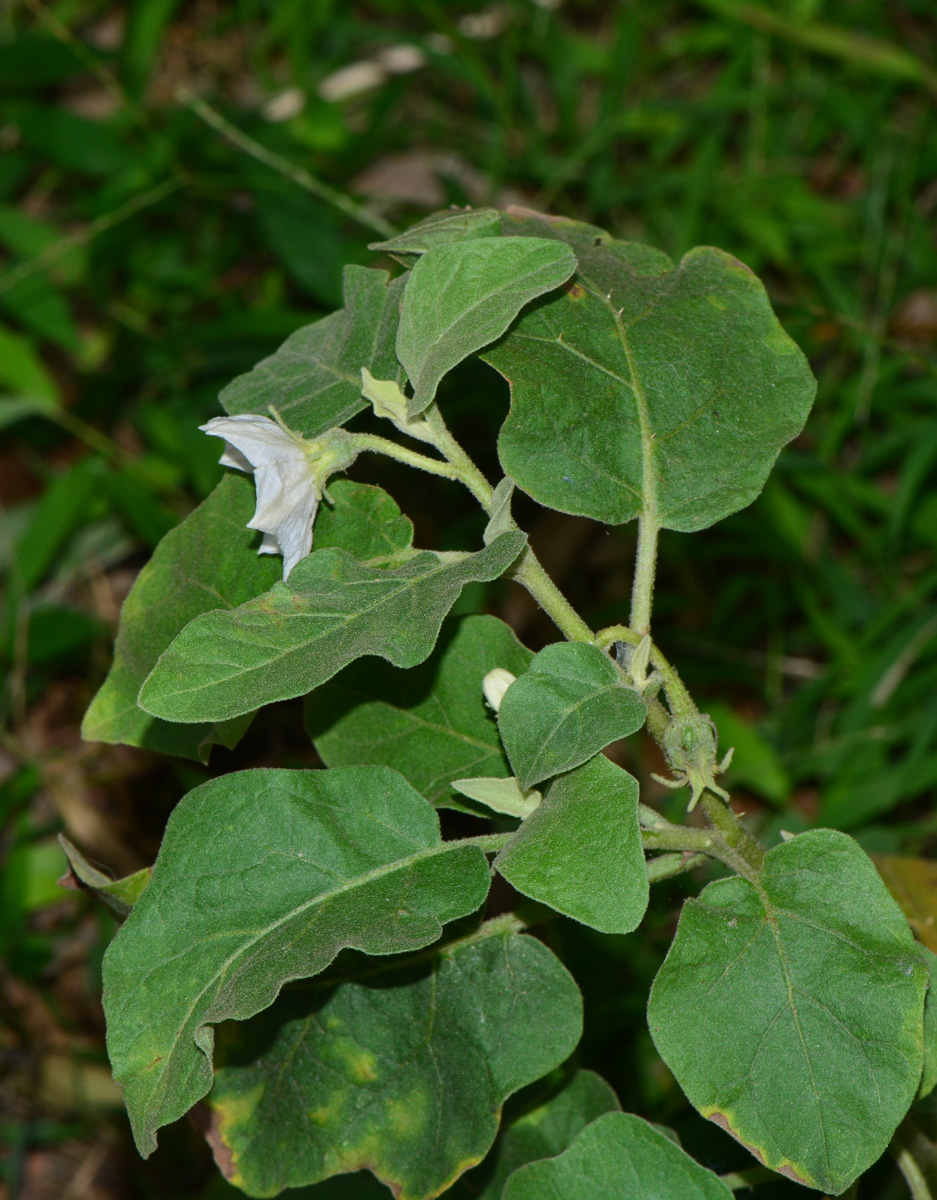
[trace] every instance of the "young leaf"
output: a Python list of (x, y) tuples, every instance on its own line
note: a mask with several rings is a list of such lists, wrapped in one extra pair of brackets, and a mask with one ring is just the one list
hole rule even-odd
[(114, 879), (94, 867), (63, 834), (58, 834), (58, 841), (68, 863), (68, 871), (57, 881), (62, 887), (91, 892), (119, 918), (127, 917), (150, 880), (152, 869), (147, 867), (121, 879)]
[(546, 779), (584, 763), (614, 741), (638, 730), (646, 720), (646, 707), (636, 692), (624, 686), (613, 662), (600, 649), (586, 644), (565, 642), (548, 646), (534, 657), (527, 672), (507, 689), (498, 712), (498, 723), (504, 745), (516, 777), (524, 791)]
[(529, 936), (504, 933), (454, 943), (421, 962), (361, 965), (360, 973), (289, 992), (272, 1011), (238, 1032), (209, 1099), (218, 1161), (230, 1180), (253, 1196), (264, 1196), (367, 1166), (403, 1200), (427, 1200), (440, 1194), (459, 1175), (484, 1157), (496, 1136), (502, 1103), (510, 1094), (556, 1067), (574, 1048), (581, 1033), (581, 1001), (574, 981), (545, 945)]
[(400, 302), (406, 277), (390, 280), (386, 272), (350, 265), (344, 271), (345, 308), (293, 333), (279, 350), (223, 389), (220, 398), (228, 414), (253, 413), (269, 415), (269, 406), (274, 407), (289, 427), (309, 438), (341, 424), (369, 406), (361, 394), (361, 368), (366, 365), (378, 378), (404, 380), (394, 350)]
[(662, 253), (607, 237), (576, 238), (566, 224), (526, 221), (524, 231), (576, 241), (580, 267), (572, 285), (524, 315), (501, 342), (481, 356), (511, 382), (511, 410), (500, 434), (499, 455), (505, 471), (540, 504), (617, 525), (640, 516), (658, 527), (684, 531), (700, 530), (750, 503), (759, 493), (781, 448), (800, 431), (811, 406), (816, 386), (806, 359), (775, 318), (763, 286), (748, 268), (726, 253), (706, 246), (690, 251), (676, 267)]
[(494, 866), (520, 892), (604, 933), (628, 933), (638, 926), (648, 905), (649, 889), (638, 819), (638, 783), (633, 777), (600, 754), (584, 765), (555, 780), (538, 808), (524, 821), (506, 848), (495, 858)]
[(507, 625), (490, 615), (447, 619), (433, 654), (424, 664), (404, 673), (382, 662), (357, 662), (308, 697), (306, 712), (307, 727), (322, 761), (330, 767), (375, 763), (396, 767), (430, 802), (441, 807), (462, 807), (451, 788), (452, 780), (470, 776), (508, 777), (511, 772), (502, 750), (495, 717), (483, 700), (482, 679), (497, 665), (517, 674), (525, 670), (532, 656)]
[(433, 214), (404, 232), (386, 241), (371, 243), (368, 249), (387, 252), (402, 261), (408, 261), (437, 247), (455, 242), (480, 238), (501, 236), (501, 214), (495, 209), (481, 208), (442, 212)]
[(181, 722), (228, 719), (267, 703), (308, 693), (354, 659), (367, 655), (380, 655), (398, 667), (416, 666), (431, 654), (443, 619), (469, 581), (496, 579), (515, 559), (526, 541), (522, 532), (507, 532), (481, 551), (448, 562), (425, 550), (396, 568), (368, 567), (338, 548), (321, 550), (300, 561), (287, 582), (276, 583), (269, 592), (231, 612), (208, 613), (189, 623), (160, 659), (141, 689), (140, 704), (150, 714)]
[(567, 246), (547, 239), (490, 237), (438, 246), (424, 254), (411, 269), (404, 295), (396, 341), (397, 354), (415, 391), (407, 410), (411, 419), (432, 403), (441, 378), (461, 361), (502, 335), (527, 303), (564, 283), (576, 268), (576, 258)]
[(325, 503), (319, 508), (314, 530), (314, 546), (319, 550), (331, 547), (345, 550), (361, 561), (384, 558), (411, 547), (414, 527), (409, 519), (403, 515), (393, 498), (380, 488), (343, 479), (336, 479), (329, 483)]
[(862, 849), (844, 833), (815, 829), (769, 851), (756, 884), (739, 877), (716, 881), (684, 906), (676, 937), (651, 990), (647, 1017), (656, 1046), (694, 1106), (746, 1146), (765, 1165), (805, 1185), (837, 1195), (880, 1156), (915, 1095), (922, 1070), (922, 1014), (927, 972), (904, 918)]
[(732, 1192), (717, 1176), (696, 1162), (662, 1132), (636, 1115), (613, 1112), (599, 1117), (581, 1132), (566, 1151), (557, 1157), (524, 1165), (509, 1177), (503, 1192), (503, 1200), (607, 1200), (634, 1196), (646, 1200), (731, 1200)]
[(542, 801), (541, 793), (535, 790), (523, 793), (514, 777), (503, 778), (495, 777), (475, 777), (467, 779), (457, 779), (452, 781), (452, 787), (460, 794), (485, 806), (496, 813), (522, 819), (529, 817)]
[(524, 1111), (502, 1131), (492, 1151), (483, 1164), (459, 1180), (444, 1196), (444, 1200), (500, 1200), (506, 1180), (515, 1170), (526, 1163), (560, 1154), (586, 1126), (603, 1114), (619, 1110), (620, 1106), (613, 1090), (601, 1077), (590, 1071), (580, 1069), (548, 1100)]
[(211, 1087), (213, 1025), (228, 1019), (243, 1020), (270, 1006), (284, 983), (317, 974), (346, 946), (381, 956), (419, 948), (438, 940), (444, 923), (476, 910), (487, 894), (490, 876), (484, 854), (477, 846), (441, 841), (436, 811), (393, 770), (371, 767), (329, 771), (249, 770), (210, 781), (187, 795), (171, 815), (150, 883), (106, 953), (104, 964), (104, 1003), (108, 1026), (108, 1048), (115, 1079), (121, 1084), (139, 1150), (146, 1157), (156, 1146), (155, 1130), (185, 1113)]
[(141, 571), (122, 608), (113, 665), (84, 717), (81, 734), (86, 740), (128, 744), (204, 760), (215, 741), (230, 747), (236, 744), (248, 724), (243, 719), (231, 724), (202, 723), (188, 728), (170, 724), (143, 711), (136, 703), (140, 687), (164, 650), (192, 619), (212, 609), (231, 609), (264, 592), (281, 576), (281, 560), (257, 554), (258, 535), (245, 527), (254, 510), (254, 488), (251, 480), (231, 474), (225, 476), (207, 499), (163, 539), (147, 565)]

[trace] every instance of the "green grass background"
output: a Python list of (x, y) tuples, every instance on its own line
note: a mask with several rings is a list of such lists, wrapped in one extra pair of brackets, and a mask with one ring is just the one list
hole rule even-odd
[[(724, 247), (761, 273), (783, 322), (809, 356), (820, 383), (815, 412), (754, 506), (703, 534), (664, 536), (655, 614), (656, 634), (738, 753), (729, 784), (768, 838), (817, 823), (849, 830), (873, 854), (937, 857), (937, 245), (937, 12), (931, 0), (697, 0), (500, 0), (492, 5), (435, 0), (29, 1), (0, 8), (0, 714), (0, 1195), (12, 1200), (226, 1196), (194, 1132), (180, 1124), (147, 1165), (136, 1161), (104, 1062), (98, 966), (114, 924), (81, 896), (58, 888), (60, 830), (119, 875), (152, 861), (171, 805), (205, 776), (252, 764), (315, 764), (294, 705), (266, 714), (235, 753), (219, 751), (207, 769), (79, 742), (79, 717), (106, 671), (120, 602), (153, 546), (217, 481), (217, 446), (195, 428), (217, 411), (217, 391), (299, 327), (337, 306), (343, 263), (381, 263), (367, 248), (376, 223), (401, 227), (446, 204), (520, 204), (582, 218), (678, 256), (699, 242)], [(752, 1161), (690, 1113), (642, 1028), (647, 988), (672, 935), (683, 885), (660, 890), (642, 934), (604, 941), (557, 921), (545, 935), (581, 979), (590, 1023), (580, 1060), (604, 1071), (630, 1109), (678, 1126), (687, 1146), (720, 1172)], [(635, 534), (518, 506), (545, 563), (591, 622), (609, 625), (625, 614)], [(383, 476), (429, 546), (461, 545), (479, 521), (446, 484), (393, 468)], [(493, 474), (491, 440), (507, 401), (494, 375), (479, 366), (456, 373), (441, 397), (459, 432)], [(553, 635), (520, 592), (476, 587), (462, 606), (499, 612), (535, 647)], [(649, 781), (661, 764), (647, 744), (622, 751), (655, 802), (677, 814), (685, 802)], [(924, 938), (937, 904), (932, 870), (904, 864)], [(861, 1198), (903, 1196), (902, 1186), (885, 1163), (861, 1183)], [(804, 1193), (782, 1182), (758, 1188), (767, 1199)], [(347, 1189), (309, 1191), (310, 1200), (354, 1195)]]

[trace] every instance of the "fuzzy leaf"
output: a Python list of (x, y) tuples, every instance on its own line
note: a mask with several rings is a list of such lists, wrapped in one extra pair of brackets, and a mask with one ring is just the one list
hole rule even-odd
[(216, 609), (232, 609), (267, 590), (282, 574), (281, 560), (257, 555), (258, 535), (245, 527), (254, 512), (255, 499), (253, 481), (232, 474), (224, 477), (211, 495), (160, 542), (149, 563), (143, 568), (123, 605), (112, 668), (84, 717), (81, 734), (86, 740), (128, 744), (204, 760), (214, 742), (233, 747), (248, 726), (244, 720), (222, 725), (207, 722), (185, 727), (168, 723), (143, 711), (136, 702), (141, 686), (162, 653), (185, 626), (198, 615)]
[(395, 568), (368, 567), (341, 549), (316, 551), (296, 566), (288, 582), (275, 584), (269, 592), (229, 613), (210, 613), (190, 623), (162, 656), (141, 690), (140, 702), (147, 712), (177, 721), (223, 720), (269, 703), (308, 693), (357, 657), (379, 654), (398, 667), (414, 667), (432, 653), (442, 621), (468, 581), (495, 579), (514, 561), (526, 541), (522, 532), (508, 532), (482, 550), (450, 562), (424, 551)]
[(249, 372), (236, 378), (222, 391), (220, 399), (228, 414), (253, 413), (269, 415), (269, 406), (273, 406), (289, 427), (309, 438), (341, 424), (369, 406), (361, 394), (361, 367), (368, 367), (378, 378), (403, 380), (394, 349), (400, 303), (406, 276), (391, 281), (386, 272), (350, 265), (344, 271), (345, 308), (293, 333), (275, 354), (261, 361)]
[(422, 412), (434, 399), (439, 382), (444, 375), (464, 359), (501, 336), (527, 303), (564, 283), (575, 270), (576, 258), (567, 246), (547, 239), (489, 237), (438, 246), (424, 254), (412, 268), (406, 285), (397, 336), (397, 354), (415, 391), (407, 409), (410, 418)]
[(106, 953), (104, 964), (104, 1003), (108, 1027), (108, 1049), (115, 1078), (121, 1084), (139, 1150), (146, 1156), (156, 1147), (156, 1129), (184, 1114), (212, 1085), (213, 1025), (228, 1019), (243, 1020), (268, 1007), (288, 980), (307, 978), (326, 968), (342, 947), (382, 955), (417, 949), (438, 940), (444, 923), (474, 911), (485, 900), (490, 878), (485, 856), (477, 846), (442, 841), (435, 811), (394, 770), (369, 766), (336, 771), (250, 770), (210, 781), (187, 795), (172, 813), (150, 883)]
[(781, 448), (801, 430), (814, 398), (815, 381), (805, 358), (776, 320), (762, 284), (745, 265), (722, 251), (704, 246), (690, 251), (676, 267), (664, 254), (641, 245), (617, 241), (598, 230), (530, 215), (515, 222), (505, 217), (505, 231), (560, 239), (575, 246), (580, 264), (573, 284), (524, 314), (503, 340), (481, 356), (511, 382), (511, 410), (500, 434), (499, 453), (504, 470), (541, 505), (615, 524), (643, 517), (659, 527), (684, 531), (700, 530), (750, 503), (759, 493)]
[(580, 1133), (566, 1151), (557, 1157), (525, 1165), (508, 1177), (502, 1200), (620, 1200), (624, 1197), (639, 1197), (643, 1200), (731, 1200), (732, 1192), (718, 1177), (691, 1158), (665, 1134), (636, 1115), (623, 1113), (609, 1113), (595, 1120)]
[(566, 642), (548, 646), (534, 657), (527, 672), (506, 690), (498, 714), (499, 729), (514, 772), (524, 791), (548, 778), (581, 765), (611, 743), (634, 732), (644, 724), (647, 709), (636, 692), (624, 686), (614, 664), (601, 650), (587, 644)]
[(607, 1112), (617, 1111), (620, 1106), (613, 1090), (601, 1077), (590, 1071), (580, 1069), (549, 1099), (525, 1110), (502, 1131), (491, 1153), (481, 1165), (458, 1181), (444, 1196), (444, 1200), (500, 1200), (506, 1180), (519, 1167), (526, 1163), (560, 1154), (588, 1124)]
[(740, 877), (716, 881), (684, 906), (676, 937), (651, 991), (647, 1017), (656, 1046), (692, 1103), (773, 1169), (803, 1184), (838, 1196), (881, 1155), (919, 1087), (923, 1056), (922, 1011), (928, 974), (906, 922), (865, 853), (844, 833), (815, 829), (769, 851), (756, 885)]
[(508, 777), (511, 773), (502, 749), (495, 717), (483, 700), (482, 679), (496, 665), (518, 674), (526, 668), (532, 656), (507, 625), (492, 616), (480, 615), (446, 620), (434, 653), (425, 663), (403, 674), (387, 664), (371, 661), (352, 664), (338, 676), (311, 694), (307, 702), (306, 723), (319, 755), (328, 767), (380, 762), (397, 769), (433, 804), (443, 807), (462, 807), (451, 788), (452, 780), (470, 776)]
[(61, 887), (90, 892), (119, 918), (123, 919), (129, 914), (150, 880), (152, 868), (146, 867), (120, 879), (114, 879), (92, 865), (63, 834), (58, 834), (58, 841), (68, 863), (68, 872), (57, 881)]
[(501, 1106), (508, 1095), (554, 1068), (573, 1050), (581, 1033), (581, 1002), (575, 983), (546, 946), (532, 938), (510, 932), (457, 942), (415, 963), (360, 964), (360, 976), (343, 969), (338, 985), (326, 980), (290, 991), (270, 1013), (237, 1031), (212, 1093), (213, 1141), (224, 1148), (218, 1159), (229, 1178), (250, 1195), (263, 1197), (367, 1166), (403, 1200), (427, 1200), (443, 1191), (458, 1175), (484, 1157), (497, 1133)]
[(648, 904), (649, 888), (638, 818), (638, 781), (600, 754), (586, 764), (556, 779), (535, 811), (524, 821), (506, 848), (495, 858), (494, 867), (520, 892), (604, 933), (629, 933), (640, 923)]
[(384, 558), (409, 548), (412, 544), (413, 526), (409, 519), (403, 515), (393, 498), (379, 487), (358, 483), (345, 479), (336, 479), (329, 483), (326, 495), (326, 503), (320, 506), (314, 529), (314, 546), (319, 550), (332, 547), (345, 550), (363, 562)]
[(439, 212), (431, 215), (409, 229), (385, 241), (370, 244), (368, 249), (387, 252), (402, 261), (408, 262), (436, 247), (454, 242), (501, 235), (501, 215), (497, 210), (484, 208)]
[(931, 1093), (937, 1085), (937, 987), (937, 955), (925, 947), (921, 947), (920, 952), (928, 969), (929, 979), (924, 1012), (924, 1063), (922, 1075), (917, 1094), (918, 1099), (923, 1098)]

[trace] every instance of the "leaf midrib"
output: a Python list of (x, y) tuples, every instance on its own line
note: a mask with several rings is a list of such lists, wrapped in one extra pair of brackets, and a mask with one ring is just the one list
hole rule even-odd
[[(165, 1088), (164, 1083), (180, 1039), (183, 1035), (198, 1004), (214, 982), (226, 976), (230, 967), (262, 939), (266, 938), (293, 919), (316, 906), (323, 905), (344, 894), (399, 870), (411, 868), (416, 864), (459, 847), (460, 842), (441, 842), (405, 858), (382, 865), (315, 896), (259, 930), (221, 963), (191, 1002), (164, 1057), (165, 1067), (160, 1071), (158, 1087), (154, 1087), (150, 1101), (144, 1112), (150, 1112), (161, 1100)], [(285, 978), (280, 981), (277, 993), (290, 979)]]

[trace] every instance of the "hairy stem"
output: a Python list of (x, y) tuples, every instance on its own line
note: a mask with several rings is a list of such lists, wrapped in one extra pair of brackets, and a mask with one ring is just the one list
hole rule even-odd
[[(529, 592), (569, 640), (595, 644), (595, 636), (544, 569), (529, 545), (522, 553), (511, 576)], [(483, 474), (448, 429), (437, 406), (433, 404), (426, 411), (424, 415), (435, 446), (457, 472), (457, 476), (473, 494), (487, 514), (491, 512), (493, 490)]]
[[(750, 835), (729, 805), (718, 797), (709, 792), (704, 792), (700, 802), (704, 812), (713, 829), (717, 831), (732, 857), (733, 861), (725, 860), (742, 874), (748, 876), (759, 873), (764, 861), (765, 853), (764, 848)], [(738, 864), (733, 860), (738, 859)]]
[(640, 637), (650, 632), (652, 601), (657, 557), (658, 525), (647, 516), (639, 517), (637, 552), (632, 594), (630, 621), (630, 628)]
[(649, 883), (655, 883), (678, 876), (710, 861), (709, 856), (701, 853), (693, 854), (686, 852), (663, 853), (646, 861), (646, 869)]
[(361, 451), (378, 453), (424, 471), (453, 480), (458, 480), (462, 477), (458, 469), (450, 463), (428, 457), (377, 435), (362, 433), (350, 434), (350, 441), (354, 448)]

